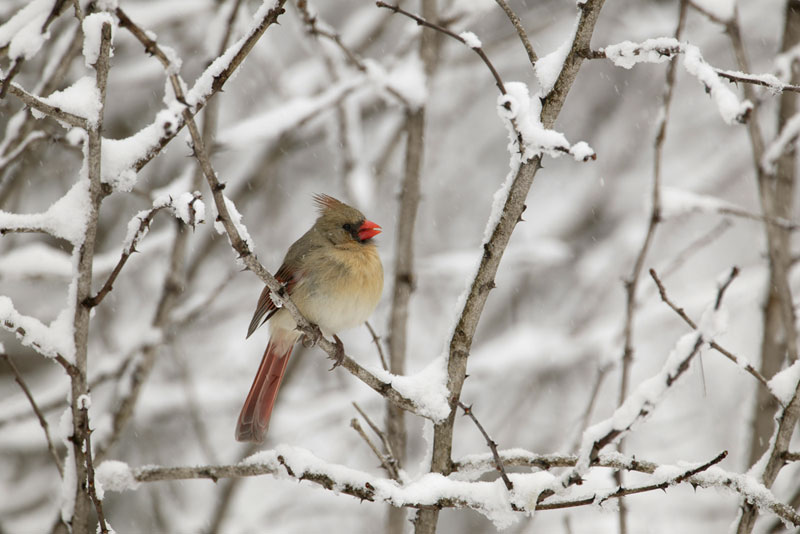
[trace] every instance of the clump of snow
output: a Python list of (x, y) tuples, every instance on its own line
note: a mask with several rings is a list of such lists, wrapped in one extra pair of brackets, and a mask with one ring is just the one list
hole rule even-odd
[(800, 359), (789, 367), (776, 374), (769, 380), (768, 385), (770, 390), (781, 403), (785, 406), (789, 404), (794, 396), (798, 393), (798, 389), (800, 386)]
[(172, 213), (183, 222), (188, 225), (193, 226), (205, 221), (205, 206), (200, 197), (200, 192), (195, 193), (183, 192), (172, 202)]
[(482, 48), (482, 44), (480, 40), (473, 32), (469, 31), (465, 31), (458, 34), (463, 39), (466, 45), (473, 49), (477, 49)]
[(630, 69), (638, 63), (660, 63), (668, 61), (676, 54), (683, 50), (683, 45), (677, 40), (673, 38), (662, 37), (660, 38), (649, 39), (639, 43), (625, 41), (605, 47), (604, 51), (607, 58), (611, 60), (615, 65), (626, 69)]
[(79, 245), (83, 241), (89, 204), (88, 187), (88, 180), (82, 179), (73, 185), (71, 189), (55, 202), (45, 212), (36, 214), (20, 214), (0, 211), (0, 226), (11, 229), (34, 228)]
[[(509, 136), (509, 150), (512, 160), (527, 161), (536, 156), (544, 154), (554, 157), (559, 157), (565, 153), (570, 154), (577, 160), (584, 161), (594, 158), (594, 151), (585, 143), (580, 143), (573, 148), (562, 133), (544, 127), (541, 121), (542, 102), (537, 94), (532, 99), (526, 84), (519, 82), (510, 82), (505, 84), (506, 94), (499, 95), (497, 105), (498, 115), (505, 121)], [(522, 138), (523, 152), (520, 156), (518, 136)]]
[(41, 33), (42, 28), (56, 0), (33, 0), (25, 7), (21, 9), (10, 19), (0, 26), (0, 48), (8, 47), (7, 54), (11, 60), (30, 59), (39, 51), (44, 43), (50, 36), (49, 32)]
[[(102, 38), (102, 28), (104, 24), (108, 24), (111, 28), (111, 37), (112, 43), (116, 30), (116, 22), (110, 13), (104, 12), (99, 12), (90, 14), (84, 18), (82, 26), (84, 35), (83, 48), (83, 53), (86, 67), (91, 67), (96, 63), (99, 57)], [(113, 56), (113, 46), (110, 52), (110, 56)]]
[[(240, 236), (245, 242), (251, 251), (253, 248), (253, 241), (246, 227), (242, 222), (242, 216), (237, 209), (234, 203), (230, 199), (223, 195), (224, 201), (231, 219)], [(212, 212), (214, 219), (214, 228), (219, 234), (227, 236), (227, 233), (223, 224), (222, 221), (218, 220), (218, 213), (215, 204)], [(237, 264), (243, 267), (244, 265), (240, 257), (237, 256)]]
[(179, 117), (181, 105), (177, 103), (169, 108), (160, 111), (153, 122), (132, 136), (119, 140), (103, 139), (102, 148), (102, 181), (112, 186), (115, 190), (124, 191), (130, 191), (135, 184), (137, 176), (134, 167), (138, 161), (144, 158), (157, 149), (162, 138), (174, 134), (177, 128), (183, 125), (183, 120)]
[(104, 490), (119, 492), (136, 489), (139, 485), (127, 463), (113, 460), (108, 460), (101, 463), (95, 470), (95, 476), (96, 482), (100, 484)]
[(435, 421), (442, 421), (450, 415), (450, 406), (448, 401), (446, 359), (440, 356), (435, 359), (419, 373), (407, 376), (393, 375), (382, 369), (373, 370), (374, 374), (383, 381), (391, 384), (398, 392), (412, 401), (423, 416), (429, 417)]
[(12, 300), (5, 296), (0, 296), (0, 325), (10, 331), (15, 333), (17, 338), (22, 345), (31, 347), (44, 356), (53, 358), (60, 354), (68, 360), (72, 360), (73, 346), (71, 338), (67, 339), (49, 328), (36, 318), (20, 314), (14, 307)]
[[(60, 91), (56, 91), (49, 96), (40, 100), (52, 106), (87, 119), (92, 126), (96, 126), (99, 119), (99, 115), (102, 107), (100, 99), (100, 94), (93, 76), (84, 76), (68, 87)], [(34, 116), (40, 119), (44, 115), (39, 112), (34, 112)]]
[(563, 64), (569, 52), (574, 37), (574, 33), (552, 52), (538, 59), (534, 66), (534, 71), (540, 86), (542, 95), (547, 95), (553, 88), (563, 67)]
[(686, 45), (683, 65), (688, 72), (696, 77), (706, 87), (717, 106), (719, 113), (727, 124), (743, 123), (754, 106), (749, 100), (740, 102), (727, 83), (722, 81), (711, 66), (705, 62), (697, 46)]

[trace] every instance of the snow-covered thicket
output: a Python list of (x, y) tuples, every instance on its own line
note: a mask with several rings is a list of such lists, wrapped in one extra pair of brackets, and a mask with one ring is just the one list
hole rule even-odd
[[(800, 524), (800, 455), (795, 253), (800, 15), (786, 1), (560, 2), (429, 0), (401, 4), (267, 0), (106, 1), (10, 0), (0, 7), (0, 422), (0, 531), (138, 532), (406, 532), (625, 532), (794, 531)], [(342, 367), (328, 373), (332, 342), (296, 349), (264, 445), (257, 448), (234, 441), (234, 424), (268, 334), (243, 339), (252, 309), (287, 248), (314, 221), (313, 192), (352, 202), (385, 229), (378, 239), (388, 284), (381, 304), (367, 327), (342, 334), (347, 354)], [(277, 292), (273, 299), (297, 311)]]

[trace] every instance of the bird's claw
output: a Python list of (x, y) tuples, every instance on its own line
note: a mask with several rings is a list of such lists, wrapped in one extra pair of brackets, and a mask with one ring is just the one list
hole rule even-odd
[(334, 335), (335, 349), (335, 354), (328, 357), (334, 361), (333, 366), (328, 370), (331, 371), (341, 365), (344, 359), (345, 353), (343, 343), (338, 336)]
[(311, 348), (317, 345), (319, 341), (322, 337), (322, 333), (319, 327), (315, 324), (311, 324), (311, 334), (305, 332), (302, 339), (303, 346), (307, 348)]

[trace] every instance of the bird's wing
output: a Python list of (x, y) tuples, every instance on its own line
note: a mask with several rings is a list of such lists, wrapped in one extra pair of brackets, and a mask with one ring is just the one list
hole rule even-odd
[[(268, 286), (265, 286), (260, 295), (257, 306), (248, 328), (247, 337), (249, 338), (255, 330), (270, 318), (278, 309), (274, 302), (270, 296), (271, 291)], [(291, 295), (294, 286), (296, 282), (295, 270), (291, 268), (285, 262), (279, 269), (275, 275), (276, 280), (284, 285), (287, 294)]]

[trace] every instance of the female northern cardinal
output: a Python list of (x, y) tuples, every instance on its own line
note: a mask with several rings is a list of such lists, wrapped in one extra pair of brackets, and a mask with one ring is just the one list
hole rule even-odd
[[(275, 277), (281, 282), (301, 313), (311, 322), (317, 325), (324, 334), (333, 336), (343, 355), (342, 343), (334, 333), (363, 324), (376, 306), (383, 288), (383, 268), (372, 238), (381, 231), (381, 227), (365, 218), (361, 212), (327, 195), (314, 195), (320, 214), (314, 225), (290, 247)], [(270, 339), (258, 370), (237, 422), (236, 437), (238, 441), (263, 441), (281, 381), (294, 345), (302, 335), (290, 313), (282, 308), (277, 308), (270, 296), (270, 288), (264, 287), (248, 329), (247, 338), (264, 322), (270, 320)]]

